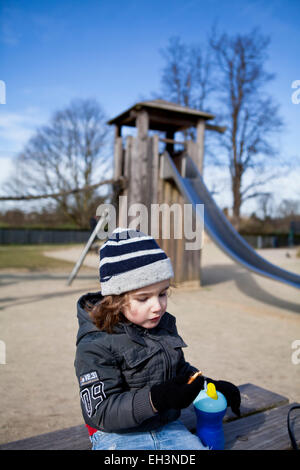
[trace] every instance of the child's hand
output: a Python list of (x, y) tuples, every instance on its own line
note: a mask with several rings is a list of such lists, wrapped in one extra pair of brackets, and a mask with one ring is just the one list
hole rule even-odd
[[(220, 380), (221, 381), (211, 381), (212, 383), (213, 382), (216, 388), (216, 390), (221, 392), (225, 397), (227, 401), (227, 405), (231, 407), (232, 411), (238, 416), (240, 416), (240, 410), (241, 398), (239, 389), (233, 384), (229, 382)], [(206, 380), (210, 381), (210, 379)]]
[(188, 407), (193, 401), (203, 387), (204, 381), (203, 376), (199, 376), (190, 384), (186, 384), (191, 374), (189, 373), (184, 375), (174, 377), (174, 378), (160, 384), (152, 386), (151, 391), (151, 400), (154, 407), (157, 411), (161, 412), (168, 409), (180, 409)]

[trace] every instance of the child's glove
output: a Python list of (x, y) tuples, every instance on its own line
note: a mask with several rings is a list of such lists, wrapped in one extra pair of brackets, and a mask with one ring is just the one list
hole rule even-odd
[(233, 384), (229, 382), (220, 380), (221, 381), (215, 381), (208, 378), (206, 378), (207, 382), (207, 383), (212, 382), (215, 386), (217, 391), (219, 391), (225, 396), (227, 403), (227, 405), (231, 407), (232, 411), (238, 416), (240, 416), (240, 410), (241, 398), (239, 389)]
[(204, 378), (201, 376), (197, 377), (191, 384), (186, 384), (191, 374), (191, 373), (175, 377), (174, 378), (160, 384), (151, 387), (151, 400), (154, 407), (158, 412), (161, 412), (168, 409), (180, 409), (188, 407), (193, 401), (203, 387), (204, 383)]

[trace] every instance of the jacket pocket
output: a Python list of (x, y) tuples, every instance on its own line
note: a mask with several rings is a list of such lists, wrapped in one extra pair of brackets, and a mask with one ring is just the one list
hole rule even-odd
[(164, 363), (162, 355), (162, 351), (160, 345), (154, 345), (150, 348), (146, 347), (139, 349), (134, 348), (134, 349), (125, 351), (124, 356), (124, 364), (123, 375), (128, 387), (131, 388), (141, 388), (147, 385), (161, 381), (164, 377), (163, 372)]
[(175, 349), (179, 348), (183, 348), (187, 347), (187, 345), (179, 335), (175, 335), (177, 336), (169, 336), (164, 339), (164, 340), (168, 345), (170, 347)]
[(137, 349), (135, 348), (124, 352), (124, 357), (127, 367), (132, 368), (136, 368), (142, 365), (152, 357), (161, 349), (159, 345), (156, 345), (150, 348), (145, 348)]

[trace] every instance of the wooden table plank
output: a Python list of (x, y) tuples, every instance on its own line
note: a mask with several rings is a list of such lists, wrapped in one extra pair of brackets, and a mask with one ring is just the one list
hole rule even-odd
[(80, 425), (43, 434), (20, 440), (7, 443), (0, 445), (0, 450), (87, 450), (91, 449), (91, 445), (86, 425)]
[[(225, 449), (230, 450), (287, 450), (292, 449), (287, 427), (287, 415), (289, 410), (294, 404), (289, 404), (243, 418), (226, 423), (224, 425)], [(294, 432), (298, 445), (300, 445), (300, 413), (296, 418), (296, 412), (293, 423)]]
[[(256, 385), (249, 383), (247, 383), (240, 386), (239, 385), (239, 389), (241, 394), (241, 405), (240, 409), (241, 413), (241, 417), (249, 416), (249, 415), (280, 406), (288, 404), (289, 400), (288, 398), (282, 395), (278, 394)], [(239, 419), (228, 407), (226, 414), (224, 418), (224, 422), (232, 421), (234, 419)]]
[[(10, 449), (43, 450), (51, 449), (52, 450), (84, 450), (92, 448), (85, 425), (81, 425), (52, 432), (0, 445), (0, 450)], [(247, 383), (239, 386), (241, 394), (241, 416), (243, 417), (282, 405), (288, 403), (288, 398), (269, 391), (263, 388)], [(190, 407), (182, 411), (180, 420), (193, 432), (195, 432), (196, 426), (196, 419), (193, 404)], [(228, 409), (223, 422), (236, 420), (241, 421)]]

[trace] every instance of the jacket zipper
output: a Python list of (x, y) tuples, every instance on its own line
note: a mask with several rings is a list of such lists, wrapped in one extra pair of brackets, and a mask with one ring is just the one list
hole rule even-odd
[(164, 345), (160, 342), (159, 342), (161, 345), (165, 353), (165, 354), (167, 361), (167, 379), (171, 379), (171, 363), (170, 356), (167, 350)]
[(165, 354), (166, 361), (167, 367), (166, 380), (171, 379), (171, 363), (170, 356), (167, 350), (161, 341), (152, 337), (151, 337), (148, 332), (143, 333), (151, 338), (151, 340), (158, 342), (161, 346)]

